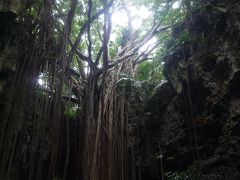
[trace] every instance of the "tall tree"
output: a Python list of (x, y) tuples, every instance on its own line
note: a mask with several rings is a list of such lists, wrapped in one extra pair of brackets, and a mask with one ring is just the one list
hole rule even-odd
[[(8, 17), (12, 14), (10, 26), (4, 35), (5, 40), (1, 42), (1, 52), (5, 55), (1, 60), (2, 67), (0, 71), (7, 74), (1, 92), (2, 106), (0, 144), (0, 178), (5, 179), (70, 179), (73, 166), (76, 170), (73, 178), (87, 180), (137, 179), (133, 147), (130, 142), (129, 118), (133, 108), (131, 104), (132, 97), (128, 94), (132, 91), (125, 86), (119, 88), (119, 83), (125, 81), (124, 77), (133, 77), (138, 64), (148, 60), (152, 52), (158, 47), (161, 42), (156, 42), (148, 46), (144, 52), (138, 51), (155, 36), (167, 31), (169, 27), (162, 25), (160, 20), (156, 18), (150, 19), (144, 33), (134, 30), (133, 19), (130, 8), (132, 1), (103, 0), (99, 1), (93, 0), (47, 1), (23, 2), (20, 12), (10, 9), (4, 16)], [(112, 33), (112, 15), (117, 9), (126, 12), (128, 19), (128, 26), (121, 44), (112, 46), (110, 40)], [(71, 102), (77, 110), (77, 115), (74, 120), (78, 131), (72, 136), (71, 127), (71, 121), (64, 113), (66, 108)], [(11, 59), (13, 68), (9, 68), (8, 63)], [(74, 144), (71, 138), (75, 138)], [(42, 83), (38, 83), (39, 79)]]

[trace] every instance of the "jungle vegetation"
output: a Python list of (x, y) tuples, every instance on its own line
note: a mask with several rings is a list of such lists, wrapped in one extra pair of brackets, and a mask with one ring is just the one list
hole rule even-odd
[[(32, 1), (2, 0), (0, 6), (0, 111), (0, 179), (12, 179), (37, 180), (46, 179), (57, 180), (64, 179), (101, 180), (130, 180), (141, 179), (142, 157), (138, 143), (139, 134), (144, 130), (144, 105), (150, 99), (158, 85), (165, 80), (163, 69), (165, 57), (175, 51), (178, 46), (187, 42), (189, 37), (187, 31), (182, 31), (182, 22), (193, 10), (201, 7), (198, 0), (68, 0), (36, 0)], [(177, 38), (173, 38), (175, 34), (180, 34)]]

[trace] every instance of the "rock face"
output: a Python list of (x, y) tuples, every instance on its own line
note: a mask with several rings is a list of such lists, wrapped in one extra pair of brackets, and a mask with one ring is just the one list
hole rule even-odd
[[(227, 1), (221, 0), (218, 1), (208, 1), (208, 3), (202, 3), (204, 7), (192, 11), (186, 21), (181, 25), (182, 29), (175, 32), (173, 27), (173, 34), (175, 39), (179, 38), (183, 32), (187, 32), (188, 37), (181, 47), (175, 48), (176, 50), (166, 58), (165, 67), (165, 73), (167, 81), (157, 88), (155, 95), (149, 103), (146, 109), (149, 115), (146, 119), (146, 138), (142, 140), (143, 151), (148, 148), (149, 156), (145, 158), (146, 163), (143, 172), (146, 177), (150, 169), (158, 169), (160, 172), (160, 155), (163, 154), (163, 171), (183, 171), (190, 167), (196, 167), (205, 176), (198, 179), (240, 179), (240, 50), (240, 3), (236, 0)], [(155, 173), (153, 179), (158, 177), (161, 173)]]

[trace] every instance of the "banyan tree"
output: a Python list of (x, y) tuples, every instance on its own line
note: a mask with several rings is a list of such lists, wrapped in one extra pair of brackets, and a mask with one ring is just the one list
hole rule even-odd
[[(152, 37), (167, 31), (168, 27), (162, 26), (158, 20), (153, 20), (144, 33), (139, 33), (133, 28), (131, 13), (128, 8), (127, 1), (106, 0), (98, 1), (93, 0), (83, 1), (74, 0), (68, 1), (14, 1), (0, 1), (1, 36), (0, 43), (0, 99), (0, 179), (27, 179), (31, 180), (52, 179), (113, 180), (140, 179), (140, 165), (136, 159), (139, 156), (136, 143), (131, 139), (139, 133), (134, 128), (137, 122), (141, 124), (141, 112), (135, 111), (136, 101), (143, 101), (136, 98), (136, 91), (133, 80), (138, 64), (148, 60), (152, 52), (160, 43), (156, 42), (147, 48), (143, 52), (139, 51)], [(114, 11), (120, 8), (128, 15), (128, 28), (122, 31), (122, 37), (117, 47), (111, 44), (110, 39), (113, 27), (111, 17)], [(74, 117), (68, 114), (74, 113)]]
[(188, 180), (227, 179), (231, 180), (240, 179), (240, 142), (239, 138), (240, 96), (239, 89), (240, 71), (239, 54), (240, 24), (240, 6), (238, 0), (62, 0), (0, 0), (0, 180), (162, 180), (183, 179)]

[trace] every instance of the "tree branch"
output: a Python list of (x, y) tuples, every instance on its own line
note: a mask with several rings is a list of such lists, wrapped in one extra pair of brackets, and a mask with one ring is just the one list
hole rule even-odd
[(140, 53), (138, 57), (133, 60), (133, 64), (135, 67), (135, 65), (143, 62), (150, 59), (149, 57), (148, 59), (148, 57), (152, 51), (156, 49), (157, 47), (158, 45), (159, 47), (160, 42), (155, 43), (150, 49), (149, 48), (148, 50), (149, 46), (146, 51), (147, 52), (142, 52), (141, 55)]
[(89, 65), (93, 64), (92, 63), (91, 60), (92, 62), (92, 43), (91, 34), (90, 27), (92, 15), (92, 0), (88, 0), (88, 16), (87, 27), (87, 31), (88, 47), (88, 54), (90, 63)]
[[(117, 55), (114, 61), (109, 64), (108, 68), (111, 68), (115, 66), (123, 61), (128, 58), (134, 56), (139, 49), (140, 48), (150, 40), (156, 33), (163, 32), (169, 29), (171, 27), (159, 27), (159, 24), (157, 24), (151, 29), (149, 33), (148, 33), (143, 37), (142, 37), (137, 40), (136, 40), (134, 44), (138, 44), (136, 46), (131, 49), (127, 52), (129, 46), (125, 46)], [(145, 57), (147, 54), (147, 56), (157, 47), (158, 43), (157, 43), (147, 52), (149, 53), (145, 53)], [(138, 57), (134, 60), (136, 61), (139, 60), (144, 54), (140, 54), (142, 55)], [(134, 62), (136, 63), (138, 62)]]
[(107, 6), (100, 10), (94, 15), (90, 18), (91, 19), (89, 22), (89, 19), (85, 22), (81, 28), (77, 37), (77, 38), (72, 47), (69, 54), (70, 60), (71, 61), (72, 61), (73, 55), (76, 50), (77, 47), (80, 42), (82, 37), (84, 33), (87, 29), (88, 25), (89, 25), (93, 22), (102, 14), (113, 5), (114, 0), (110, 0), (112, 1), (108, 4), (107, 5)]
[[(108, 68), (108, 63), (109, 59), (108, 54), (108, 45), (111, 33), (112, 23), (111, 19), (111, 15), (108, 11), (108, 9), (107, 9), (104, 14), (104, 24), (103, 43), (102, 47), (103, 57), (103, 67), (106, 71)], [(104, 1), (105, 8), (107, 5), (107, 1), (105, 0)], [(97, 60), (96, 62), (98, 63)]]
[(76, 9), (77, 1), (78, 0), (71, 0), (71, 5), (70, 9), (67, 14), (67, 17), (65, 21), (64, 26), (63, 35), (61, 45), (63, 45), (65, 48), (67, 41), (68, 41), (71, 30), (72, 24), (73, 19), (75, 10)]

